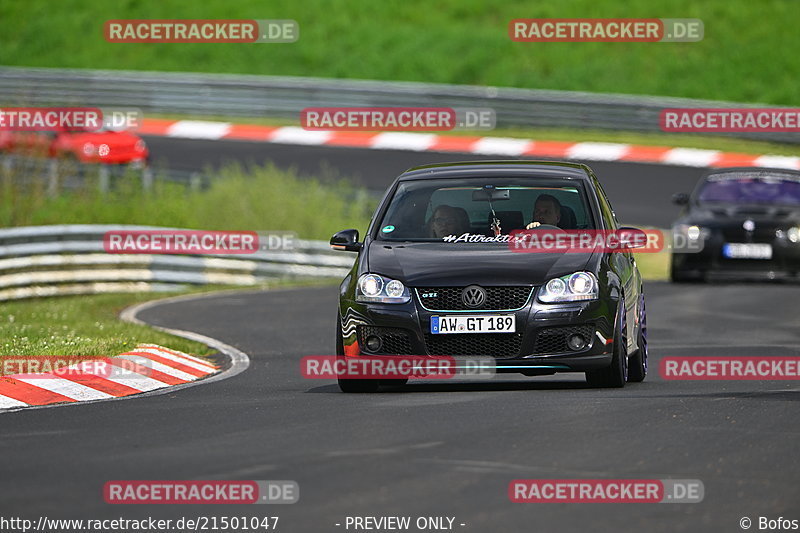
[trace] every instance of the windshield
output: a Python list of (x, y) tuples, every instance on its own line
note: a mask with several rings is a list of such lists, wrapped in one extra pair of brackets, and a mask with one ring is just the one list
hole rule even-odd
[(800, 205), (800, 177), (790, 174), (733, 174), (727, 174), (710, 176), (698, 194), (698, 202), (718, 202), (746, 204)]
[(466, 234), (487, 236), (508, 235), (511, 231), (524, 229), (533, 222), (541, 226), (565, 229), (593, 229), (594, 225), (582, 184), (573, 180), (546, 178), (488, 178), (421, 180), (403, 182), (399, 185), (379, 226), (377, 238), (381, 240), (425, 241), (454, 242), (452, 237)]

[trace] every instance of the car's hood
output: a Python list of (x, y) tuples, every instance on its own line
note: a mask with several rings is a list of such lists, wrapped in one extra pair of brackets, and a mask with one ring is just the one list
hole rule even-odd
[(372, 241), (369, 246), (368, 267), (370, 272), (400, 280), (410, 287), (461, 286), (472, 284), (489, 285), (515, 285), (540, 284), (552, 278), (585, 269), (593, 257), (592, 253), (526, 253), (514, 252), (501, 244), (454, 243), (389, 243)]

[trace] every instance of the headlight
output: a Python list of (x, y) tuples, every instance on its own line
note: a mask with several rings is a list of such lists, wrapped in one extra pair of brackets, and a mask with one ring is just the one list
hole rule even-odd
[(92, 143), (88, 142), (82, 146), (83, 152), (87, 155), (93, 155), (96, 153), (96, 149), (94, 145)]
[(678, 224), (673, 227), (673, 234), (676, 235), (684, 236), (691, 241), (696, 241), (700, 239), (706, 239), (710, 234), (709, 229), (696, 225)]
[(596, 277), (591, 272), (576, 272), (576, 273), (558, 278), (550, 279), (540, 290), (538, 296), (539, 301), (546, 303), (551, 303), (592, 300), (598, 298), (598, 285)]
[(401, 281), (391, 279), (375, 274), (366, 273), (362, 275), (358, 281), (356, 292), (356, 301), (363, 302), (398, 303), (405, 303), (410, 301), (410, 292)]
[(788, 240), (794, 243), (800, 242), (800, 227), (790, 227), (786, 233)]
[(140, 152), (145, 150), (146, 146), (145, 142), (142, 140), (137, 140), (135, 144), (135, 151), (139, 151)]

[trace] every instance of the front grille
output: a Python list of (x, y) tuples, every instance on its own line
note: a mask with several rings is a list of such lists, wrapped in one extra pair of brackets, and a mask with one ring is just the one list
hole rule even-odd
[(756, 224), (756, 227), (753, 232), (746, 232), (741, 226), (737, 227), (727, 227), (722, 229), (722, 235), (725, 242), (744, 243), (750, 242), (759, 243), (771, 243), (775, 240), (776, 234), (776, 225), (768, 225), (770, 226)]
[(534, 350), (534, 354), (549, 354), (571, 352), (567, 344), (567, 339), (574, 334), (579, 334), (583, 336), (589, 344), (591, 343), (595, 330), (594, 326), (584, 325), (580, 326), (568, 326), (544, 328), (540, 330), (537, 334)]
[(366, 352), (366, 338), (373, 335), (381, 338), (382, 342), (381, 348), (374, 354), (381, 355), (413, 355), (409, 334), (407, 330), (400, 328), (394, 328), (363, 325), (357, 327), (358, 342), (362, 350)]
[(434, 311), (446, 311), (467, 310), (471, 311), (486, 310), (515, 310), (524, 307), (533, 289), (529, 286), (513, 286), (509, 287), (483, 287), (486, 291), (486, 302), (477, 309), (469, 308), (462, 302), (462, 292), (465, 287), (434, 287), (416, 288), (417, 298), (425, 310)]
[(427, 350), (430, 355), (437, 355), (488, 356), (500, 358), (515, 357), (519, 355), (522, 338), (522, 333), (494, 333), (490, 334), (426, 334), (425, 339)]

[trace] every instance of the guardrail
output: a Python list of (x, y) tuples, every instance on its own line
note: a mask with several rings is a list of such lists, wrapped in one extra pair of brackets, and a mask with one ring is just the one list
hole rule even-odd
[[(266, 76), (129, 71), (117, 71), (0, 67), (0, 104), (19, 106), (71, 105), (80, 106), (136, 107), (147, 113), (181, 114), (203, 116), (283, 117), (297, 119), (301, 109), (312, 106), (392, 106), (482, 108), (494, 108), (498, 126), (554, 127), (659, 132), (659, 113), (663, 108), (766, 107), (762, 104), (745, 104), (706, 100), (561, 91), (419, 83)], [(800, 134), (772, 132), (742, 132), (720, 135), (800, 144)]]
[(175, 230), (179, 228), (124, 225), (53, 225), (0, 229), (0, 301), (43, 296), (113, 292), (165, 291), (200, 284), (241, 285), (255, 285), (271, 280), (287, 278), (305, 278), (344, 277), (353, 265), (354, 255), (332, 251), (326, 241), (295, 240), (293, 250), (264, 250), (244, 255), (182, 255), (116, 254), (104, 252), (103, 235), (109, 231), (154, 230)]
[(86, 163), (16, 154), (0, 153), (0, 177), (5, 177), (21, 185), (30, 185), (37, 182), (42, 184), (49, 195), (54, 196), (61, 190), (73, 190), (85, 188), (88, 183), (96, 183), (99, 190), (105, 192), (109, 191), (117, 179), (134, 179), (145, 190), (152, 189), (154, 182), (172, 182), (186, 186), (192, 190), (200, 190), (209, 186), (214, 177), (214, 173), (155, 167), (136, 168), (123, 165), (106, 165), (98, 163)]

